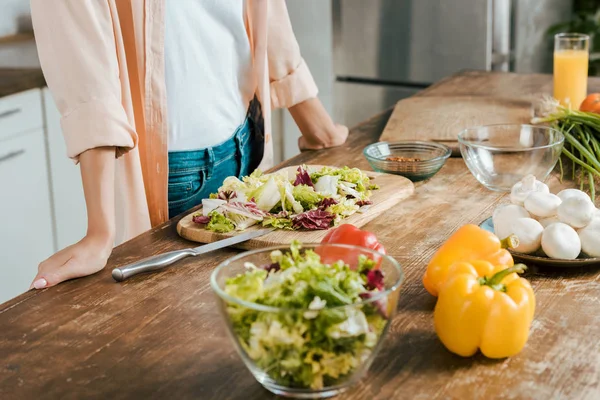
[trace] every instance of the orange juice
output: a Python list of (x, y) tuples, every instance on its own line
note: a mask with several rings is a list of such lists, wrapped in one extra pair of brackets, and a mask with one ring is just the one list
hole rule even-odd
[(564, 106), (569, 106), (573, 109), (578, 109), (585, 98), (587, 94), (588, 62), (588, 50), (558, 50), (554, 52), (554, 97)]

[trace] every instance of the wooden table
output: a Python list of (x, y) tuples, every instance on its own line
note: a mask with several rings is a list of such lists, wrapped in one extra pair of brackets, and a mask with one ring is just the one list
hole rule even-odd
[[(28, 292), (0, 306), (0, 399), (161, 398), (234, 399), (274, 398), (247, 371), (226, 336), (209, 284), (209, 276), (215, 265), (235, 253), (231, 250), (218, 252), (198, 260), (189, 259), (161, 273), (135, 277), (124, 283), (115, 283), (109, 274), (112, 268), (154, 254), (191, 245), (176, 236), (174, 220), (116, 248), (105, 270), (93, 276), (68, 282), (46, 290)], [(366, 379), (339, 398), (346, 399), (600, 399), (600, 269), (562, 270), (531, 269), (527, 275), (535, 290), (538, 304), (529, 342), (521, 354), (506, 360), (492, 361), (481, 356), (465, 359), (449, 354), (434, 334), (432, 315), (435, 300), (422, 287), (421, 278), (427, 262), (442, 242), (462, 224), (482, 222), (503, 198), (502, 194), (489, 191), (477, 183), (460, 158), (450, 159), (441, 172), (429, 181), (418, 184), (415, 194), (387, 214), (368, 224), (366, 228), (375, 232), (391, 254), (401, 262), (406, 272), (399, 310), (384, 346)], [(496, 95), (525, 98), (550, 90), (551, 77), (541, 75), (518, 75), (466, 72), (438, 84), (419, 95)], [(346, 164), (369, 168), (360, 152), (366, 144), (376, 141), (389, 115), (389, 110), (353, 129), (346, 146), (332, 150), (302, 154), (283, 165), (303, 163)], [(600, 89), (600, 81), (593, 81), (592, 85)]]

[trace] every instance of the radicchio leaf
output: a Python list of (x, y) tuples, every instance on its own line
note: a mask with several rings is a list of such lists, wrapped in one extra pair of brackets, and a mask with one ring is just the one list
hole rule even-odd
[(321, 210), (310, 210), (297, 215), (293, 217), (292, 221), (294, 229), (320, 230), (328, 229), (331, 225), (334, 219), (334, 214)]
[(314, 185), (310, 176), (308, 173), (307, 169), (302, 166), (299, 166), (297, 170), (296, 178), (293, 184), (294, 186), (303, 185), (307, 185), (314, 188)]
[[(389, 317), (387, 311), (387, 298), (384, 297), (371, 303), (370, 304), (374, 306), (377, 311), (383, 318), (388, 319)], [(377, 292), (364, 292), (359, 294), (359, 297), (364, 300), (368, 300), (375, 295), (380, 293)]]
[(207, 224), (210, 222), (211, 218), (210, 216), (204, 216), (201, 214), (195, 214), (194, 216), (193, 214), (192, 220), (194, 223), (201, 224)]
[(322, 199), (318, 206), (318, 209), (323, 210), (332, 205), (338, 204), (337, 200), (336, 200), (333, 198), (326, 198)]
[(369, 200), (360, 200), (356, 202), (356, 206), (357, 205), (360, 207), (373, 204), (373, 202)]
[(238, 196), (237, 195), (235, 191), (223, 191), (218, 193), (218, 199), (229, 201), (229, 200), (234, 198)]
[(225, 212), (230, 212), (248, 217), (257, 220), (262, 220), (267, 214), (266, 212), (258, 208), (255, 202), (248, 202), (244, 203), (236, 201), (221, 205), (221, 207)]
[(367, 280), (367, 287), (369, 290), (373, 290), (377, 289), (382, 291), (384, 287), (384, 281), (383, 283), (384, 275), (380, 269), (372, 269), (367, 272), (366, 276)]
[(281, 268), (279, 263), (274, 263), (270, 264), (265, 264), (260, 267), (268, 272), (272, 272), (270, 271), (276, 272), (280, 270), (280, 268)]

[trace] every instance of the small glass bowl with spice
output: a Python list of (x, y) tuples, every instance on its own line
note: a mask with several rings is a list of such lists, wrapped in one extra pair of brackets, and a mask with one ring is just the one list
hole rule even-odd
[(434, 142), (416, 141), (400, 141), (396, 142), (377, 142), (370, 145), (364, 149), (363, 153), (371, 166), (375, 171), (380, 172), (401, 175), (415, 182), (424, 180), (432, 177), (440, 170), (452, 153), (450, 148), (442, 144)]

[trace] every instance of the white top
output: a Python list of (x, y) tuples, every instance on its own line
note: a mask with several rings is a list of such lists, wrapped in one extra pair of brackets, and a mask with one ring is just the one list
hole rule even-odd
[(167, 94), (168, 128), (168, 151), (196, 150), (214, 146), (223, 142), (230, 138), (245, 119), (249, 103), (253, 96), (252, 63), (250, 44), (245, 25), (244, 0), (167, 0), (165, 20), (165, 71)]

